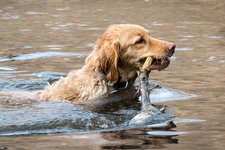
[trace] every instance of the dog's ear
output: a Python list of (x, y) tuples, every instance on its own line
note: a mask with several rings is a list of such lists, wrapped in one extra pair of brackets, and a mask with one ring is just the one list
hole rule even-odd
[(109, 36), (105, 35), (104, 35), (100, 37), (97, 42), (94, 50), (96, 55), (95, 58), (94, 63), (96, 68), (104, 74), (106, 75), (107, 80), (109, 80), (112, 84), (113, 86), (119, 79), (119, 74), (118, 67), (119, 57), (120, 45), (118, 41)]

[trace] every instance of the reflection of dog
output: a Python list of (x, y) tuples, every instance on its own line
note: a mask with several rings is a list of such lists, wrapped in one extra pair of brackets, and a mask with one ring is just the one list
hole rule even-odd
[[(93, 99), (107, 93), (110, 87), (117, 87), (120, 83), (124, 82), (129, 83), (133, 83), (137, 76), (136, 73), (140, 68), (144, 64), (147, 57), (152, 57), (153, 59), (151, 66), (152, 69), (156, 69), (161, 70), (165, 68), (170, 64), (168, 58), (172, 56), (175, 49), (175, 45), (171, 43), (155, 39), (150, 36), (148, 30), (142, 27), (137, 25), (125, 24), (120, 24), (118, 25), (112, 25), (108, 27), (108, 28), (98, 40), (93, 50), (89, 56), (85, 59), (85, 65), (81, 69), (72, 71), (67, 76), (52, 84), (47, 86), (44, 90), (32, 93), (33, 97), (37, 97), (35, 98), (48, 101), (55, 100), (67, 100), (72, 101), (76, 103), (85, 103), (89, 101), (87, 100)], [(4, 96), (9, 95), (5, 93)]]
[(102, 144), (100, 145), (101, 149), (158, 149), (165, 148), (166, 145), (171, 144), (176, 144), (178, 143), (178, 139), (173, 137), (174, 136), (173, 134), (169, 135), (162, 135), (158, 136), (156, 135), (152, 135), (148, 133), (149, 129), (146, 130), (142, 129), (143, 130), (137, 129), (138, 130), (132, 129), (134, 130), (125, 130), (110, 132), (101, 132), (101, 141), (106, 141)]

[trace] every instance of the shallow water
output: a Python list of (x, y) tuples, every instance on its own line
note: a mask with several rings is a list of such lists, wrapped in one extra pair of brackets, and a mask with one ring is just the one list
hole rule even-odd
[[(153, 37), (176, 43), (177, 48), (171, 64), (165, 71), (151, 73), (151, 80), (164, 87), (153, 91), (151, 98), (154, 103), (168, 105), (176, 116), (175, 121), (177, 128), (170, 130), (153, 130), (149, 127), (131, 128), (115, 128), (115, 124), (119, 124), (125, 120), (129, 120), (137, 111), (137, 106), (132, 104), (126, 109), (106, 114), (98, 114), (84, 110), (66, 102), (40, 103), (14, 106), (4, 104), (0, 105), (0, 149), (65, 149), (69, 150), (76, 149), (180, 149), (184, 150), (195, 149), (224, 149), (225, 145), (224, 115), (225, 105), (225, 76), (225, 55), (224, 51), (225, 27), (224, 23), (225, 9), (225, 2), (217, 0), (206, 1), (202, 0), (191, 0), (187, 1), (171, 0), (166, 1), (150, 0), (140, 0), (130, 1), (126, 0), (110, 1), (97, 0), (92, 2), (88, 1), (74, 1), (52, 0), (47, 1), (19, 0), (0, 1), (0, 90), (40, 90), (48, 81), (53, 82), (71, 70), (82, 66), (85, 58), (91, 50), (95, 41), (108, 25), (116, 23), (132, 23), (139, 24), (149, 29)], [(82, 120), (79, 124), (73, 122), (75, 117), (80, 116), (75, 114), (83, 114), (87, 120)], [(94, 125), (96, 117), (103, 119)], [(87, 127), (87, 121), (92, 120), (91, 124)], [(20, 126), (14, 126), (8, 127), (15, 124)]]

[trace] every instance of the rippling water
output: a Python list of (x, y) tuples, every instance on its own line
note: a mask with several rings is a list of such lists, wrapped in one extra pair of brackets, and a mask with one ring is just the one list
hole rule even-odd
[(170, 67), (164, 71), (151, 73), (151, 82), (155, 82), (163, 87), (154, 89), (151, 95), (152, 102), (169, 106), (176, 116), (175, 121), (177, 128), (170, 130), (153, 130), (150, 126), (131, 128), (118, 126), (129, 120), (137, 113), (138, 103), (128, 104), (125, 110), (123, 106), (120, 110), (113, 111), (116, 107), (104, 114), (88, 111), (67, 102), (47, 102), (19, 105), (0, 104), (0, 149), (66, 149), (70, 150), (75, 149), (180, 149), (184, 150), (195, 149), (224, 149), (225, 145), (224, 119), (225, 101), (225, 75), (225, 55), (224, 51), (225, 27), (224, 23), (225, 9), (225, 2), (217, 0), (206, 1), (202, 0), (191, 0), (187, 1), (171, 0), (166, 1), (152, 0), (137, 0), (131, 1), (125, 0), (111, 1), (95, 0), (97, 1), (77, 0), (72, 1), (58, 0), (41, 1), (29, 0), (9, 0), (0, 2), (0, 90), (21, 90), (30, 91), (42, 89), (48, 82), (53, 82), (71, 70), (79, 68), (83, 65), (84, 60), (94, 45), (95, 41), (108, 25), (116, 23), (132, 23), (139, 24), (149, 29), (153, 37), (177, 43), (177, 48)]

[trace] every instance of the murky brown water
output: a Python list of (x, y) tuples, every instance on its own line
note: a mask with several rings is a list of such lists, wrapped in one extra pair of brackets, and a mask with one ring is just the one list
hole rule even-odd
[[(177, 44), (177, 50), (172, 63), (169, 68), (164, 71), (151, 73), (151, 78), (162, 86), (197, 95), (198, 96), (180, 101), (167, 101), (163, 103), (172, 106), (177, 117), (178, 118), (192, 119), (177, 124), (177, 128), (174, 129), (179, 136), (171, 136), (171, 131), (163, 132), (145, 129), (139, 129), (105, 132), (68, 133), (20, 136), (0, 137), (0, 150), (6, 147), (11, 150), (38, 149), (48, 150), (55, 149), (63, 149), (67, 150), (78, 149), (180, 149), (184, 150), (195, 149), (224, 149), (225, 145), (225, 122), (224, 118), (225, 106), (225, 55), (224, 51), (225, 41), (225, 2), (220, 0), (190, 0), (186, 1), (174, 0), (136, 0), (132, 1), (126, 0), (111, 1), (101, 0), (92, 1), (82, 0), (50, 0), (46, 1), (24, 0), (8, 0), (6, 1), (0, 0), (0, 75), (1, 83), (16, 81), (20, 79), (31, 79), (38, 76), (38, 72), (56, 72), (65, 73), (72, 69), (82, 67), (84, 59), (90, 51), (96, 39), (104, 30), (108, 25), (118, 23), (133, 23), (141, 25), (149, 29), (154, 37), (167, 40)], [(162, 97), (161, 101), (164, 101), (162, 92)]]

